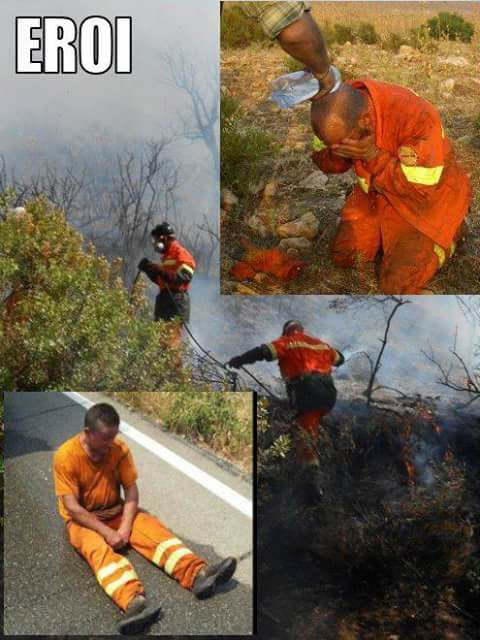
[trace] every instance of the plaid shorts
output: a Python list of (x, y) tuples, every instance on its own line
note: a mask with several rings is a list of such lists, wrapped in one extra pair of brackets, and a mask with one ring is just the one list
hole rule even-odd
[(245, 14), (258, 20), (267, 36), (273, 40), (277, 37), (282, 30), (302, 16), (304, 12), (310, 10), (309, 3), (305, 2), (271, 1), (263, 1), (261, 2), (241, 2), (240, 5)]

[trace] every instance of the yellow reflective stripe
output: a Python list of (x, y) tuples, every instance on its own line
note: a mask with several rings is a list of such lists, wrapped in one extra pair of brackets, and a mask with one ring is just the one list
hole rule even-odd
[(183, 545), (182, 541), (177, 538), (171, 538), (164, 541), (157, 546), (152, 562), (158, 566), (159, 566), (162, 557), (165, 550), (172, 546), (177, 545)]
[(455, 242), (452, 242), (452, 245), (450, 247), (450, 257), (454, 255), (457, 246)]
[(278, 359), (278, 355), (276, 350), (273, 344), (271, 343), (270, 343), (266, 345), (269, 350), (271, 353), (274, 360), (276, 360)]
[(178, 264), (176, 259), (168, 259), (161, 262), (161, 266), (170, 266)]
[(335, 351), (335, 355), (334, 364), (336, 364), (341, 360), (341, 356), (339, 352)]
[(408, 181), (413, 183), (431, 186), (437, 184), (440, 180), (444, 166), (430, 167), (407, 166), (401, 163), (401, 167), (404, 174)]
[(444, 249), (440, 246), (438, 244), (434, 244), (434, 252), (437, 256), (439, 263), (439, 268), (441, 268), (445, 262), (446, 258), (446, 254)]
[(357, 180), (360, 186), (365, 193), (368, 193), (369, 189), (369, 185), (367, 180), (364, 178), (357, 175)]
[(106, 578), (114, 573), (121, 568), (124, 567), (130, 566), (129, 562), (126, 558), (122, 558), (120, 561), (112, 563), (101, 569), (97, 572), (96, 576), (98, 581), (101, 582)]
[(185, 264), (181, 264), (179, 268), (177, 269), (177, 273), (178, 273), (183, 270), (184, 270), (192, 274), (193, 276), (194, 272), (194, 271), (189, 265)]
[(443, 140), (445, 137), (445, 132), (443, 127), (441, 124), (441, 134)]
[(305, 348), (315, 350), (328, 350), (331, 348), (327, 345), (321, 344), (312, 344), (304, 342), (291, 342), (285, 347), (288, 349), (301, 348)]
[(186, 555), (193, 554), (190, 550), (185, 547), (182, 547), (173, 552), (169, 557), (165, 565), (164, 570), (168, 575), (172, 575), (176, 565), (179, 560)]
[(327, 145), (320, 139), (316, 136), (314, 136), (313, 139), (313, 147), (314, 151), (321, 151), (326, 148), (327, 148)]
[(134, 580), (139, 579), (136, 573), (132, 568), (131, 570), (124, 572), (120, 578), (116, 580), (109, 584), (104, 588), (107, 594), (111, 597), (116, 590), (128, 582)]

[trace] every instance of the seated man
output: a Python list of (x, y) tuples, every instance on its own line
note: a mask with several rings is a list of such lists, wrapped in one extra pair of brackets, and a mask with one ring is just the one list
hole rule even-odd
[(311, 104), (311, 120), (316, 136), (313, 160), (324, 173), (341, 173), (353, 168), (358, 182), (345, 204), (332, 249), (333, 259), (336, 264), (347, 267), (373, 261), (381, 248), (383, 253), (380, 275), (380, 290), (390, 294), (418, 294), (452, 253), (471, 200), (471, 189), (468, 177), (457, 164), (452, 147), (444, 132), (438, 112), (431, 104), (407, 88), (370, 80), (347, 82), (335, 93)]
[[(102, 588), (126, 614), (119, 626), (120, 633), (136, 633), (158, 617), (161, 608), (157, 605), (147, 603), (143, 586), (129, 560), (116, 552), (129, 544), (137, 551), (201, 599), (210, 597), (219, 585), (231, 579), (236, 567), (236, 560), (231, 557), (212, 567), (189, 549), (155, 517), (138, 507), (137, 471), (127, 444), (118, 438), (120, 418), (115, 409), (107, 404), (101, 403), (93, 406), (86, 412), (83, 432), (66, 441), (54, 455), (54, 480), (60, 514), (66, 522), (66, 531), (70, 542), (76, 550), (89, 564)], [(125, 493), (121, 500), (120, 485)]]

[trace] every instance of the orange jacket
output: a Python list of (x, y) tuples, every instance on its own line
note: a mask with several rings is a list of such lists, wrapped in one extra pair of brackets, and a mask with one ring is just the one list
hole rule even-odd
[(75, 496), (82, 507), (89, 511), (108, 508), (121, 502), (120, 484), (126, 489), (137, 481), (137, 473), (133, 459), (127, 444), (121, 438), (116, 438), (104, 461), (96, 463), (91, 460), (80, 443), (80, 435), (78, 434), (62, 444), (55, 454), (53, 468), (55, 488), (60, 515), (68, 522), (72, 519), (63, 504), (62, 496), (69, 495)]
[(452, 146), (444, 132), (438, 111), (434, 106), (408, 89), (400, 86), (369, 80), (348, 82), (352, 87), (368, 91), (375, 110), (375, 136), (379, 154), (369, 162), (347, 160), (334, 155), (328, 148), (313, 153), (313, 161), (326, 173), (340, 173), (352, 168), (356, 171), (359, 187), (372, 198), (372, 203), (381, 216), (382, 204), (388, 203), (412, 226), (445, 249), (450, 249), (456, 231), (467, 213), (471, 198), (471, 186), (467, 175), (457, 164)]
[(286, 336), (282, 336), (278, 339), (267, 345), (274, 359), (278, 359), (280, 370), (283, 378), (287, 380), (293, 379), (301, 375), (312, 372), (317, 372), (325, 374), (330, 374), (332, 370), (332, 366), (340, 363), (343, 359), (340, 354), (326, 343), (316, 338), (309, 336), (302, 332), (295, 332)]
[[(159, 268), (169, 273), (173, 276), (177, 275), (183, 270), (188, 272), (193, 275), (196, 265), (194, 258), (177, 240), (173, 240), (167, 247), (163, 255), (162, 262), (158, 264)], [(181, 291), (187, 291), (191, 282), (183, 282), (173, 285), (168, 283), (170, 290)], [(165, 288), (165, 281), (159, 274), (156, 278), (156, 282), (161, 290)]]

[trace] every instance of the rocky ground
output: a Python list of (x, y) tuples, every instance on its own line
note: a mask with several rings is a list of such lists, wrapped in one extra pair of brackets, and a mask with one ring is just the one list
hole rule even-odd
[[(222, 201), (222, 293), (263, 294), (289, 294), (378, 293), (375, 266), (362, 274), (332, 266), (328, 250), (344, 200), (354, 180), (351, 173), (328, 177), (316, 169), (311, 161), (312, 139), (308, 105), (300, 105), (294, 110), (281, 110), (267, 100), (270, 81), (287, 71), (287, 56), (278, 48), (255, 45), (247, 49), (222, 51), (222, 91), (241, 102), (245, 127), (253, 125), (271, 134), (279, 144), (279, 150), (265, 162), (256, 184), (247, 185), (251, 194), (247, 203), (224, 191)], [(452, 262), (440, 271), (430, 285), (435, 294), (480, 293), (480, 237), (480, 134), (478, 98), (480, 94), (480, 52), (476, 46), (448, 41), (433, 44), (428, 51), (419, 51), (404, 44), (397, 53), (373, 45), (357, 44), (333, 45), (330, 53), (346, 79), (370, 77), (407, 86), (439, 107), (446, 132), (454, 142), (460, 162), (470, 175), (474, 191), (474, 200), (469, 220), (469, 235)], [(241, 252), (240, 245), (246, 238), (255, 245), (268, 248), (279, 246), (290, 254), (305, 261), (308, 266), (297, 279), (286, 283), (261, 273), (248, 282), (238, 283), (231, 279), (229, 271)]]

